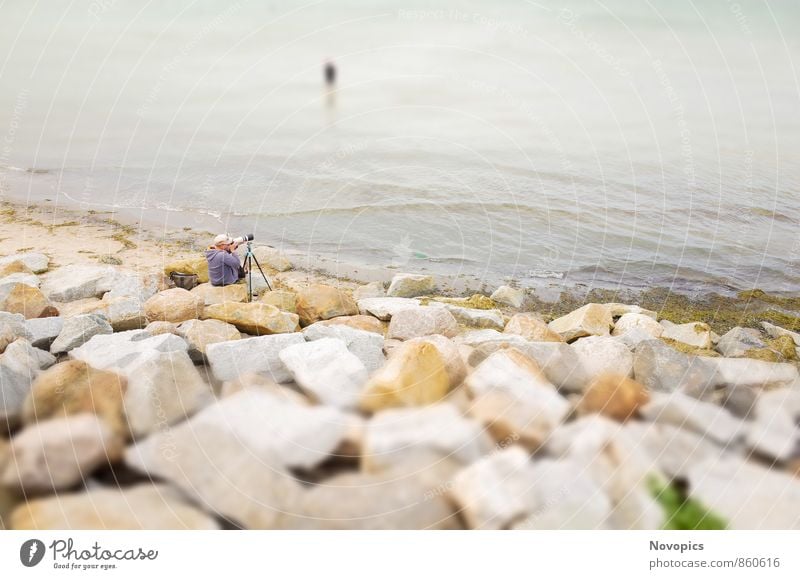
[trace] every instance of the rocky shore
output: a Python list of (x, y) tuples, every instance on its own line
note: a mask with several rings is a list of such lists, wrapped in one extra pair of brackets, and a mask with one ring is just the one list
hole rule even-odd
[[(261, 280), (250, 303), (245, 286), (211, 287), (201, 254), (164, 256), (161, 263), (132, 268), (102, 263), (53, 264), (45, 253), (22, 251), (0, 258), (0, 523), (10, 529), (116, 528), (423, 529), (513, 529), (800, 528), (800, 393), (798, 320), (788, 300), (754, 292), (744, 297), (741, 326), (711, 316), (691, 318), (692, 310), (600, 300), (544, 306), (533, 294), (509, 285), (458, 298), (428, 274), (398, 273), (389, 281), (363, 283), (327, 278), (296, 269), (290, 258), (273, 248), (258, 245), (254, 251), (274, 284), (271, 292)], [(171, 286), (169, 272), (196, 272), (201, 283), (191, 291)]]

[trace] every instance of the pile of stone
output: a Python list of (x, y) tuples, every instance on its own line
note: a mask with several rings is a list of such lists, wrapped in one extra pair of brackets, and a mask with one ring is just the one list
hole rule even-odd
[(300, 283), (284, 262), (273, 268), (275, 287), (248, 303), (244, 286), (169, 288), (163, 275), (144, 275), (114, 267), (70, 266), (48, 271), (47, 257), (29, 253), (0, 260), (0, 439), (0, 522), (12, 529), (110, 528), (421, 529), (656, 529), (670, 524), (670, 515), (653, 488), (676, 487), (731, 528), (798, 528), (800, 524), (800, 377), (797, 363), (800, 335), (766, 323), (763, 331), (738, 327), (719, 337), (704, 323), (675, 325), (636, 305), (591, 303), (548, 323), (534, 312), (523, 312), (524, 291), (505, 286), (478, 300), (440, 299), (432, 276), (398, 273), (386, 290), (379, 282), (356, 288), (337, 283)]

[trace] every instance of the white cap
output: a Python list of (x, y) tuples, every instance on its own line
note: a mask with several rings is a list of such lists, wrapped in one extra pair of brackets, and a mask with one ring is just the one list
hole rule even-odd
[(227, 243), (229, 244), (233, 242), (229, 235), (225, 233), (217, 235), (214, 239), (214, 244), (215, 246), (220, 244)]

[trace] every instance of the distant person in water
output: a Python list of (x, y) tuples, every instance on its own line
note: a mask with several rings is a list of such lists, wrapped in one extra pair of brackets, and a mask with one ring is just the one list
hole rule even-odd
[(212, 286), (223, 286), (236, 283), (245, 277), (245, 272), (238, 258), (233, 252), (238, 248), (238, 244), (234, 242), (227, 234), (219, 234), (214, 240), (214, 244), (206, 250), (205, 255), (208, 263), (209, 279)]
[(325, 83), (329, 90), (334, 90), (336, 82), (337, 70), (334, 64), (330, 60), (326, 60), (324, 64), (324, 75)]

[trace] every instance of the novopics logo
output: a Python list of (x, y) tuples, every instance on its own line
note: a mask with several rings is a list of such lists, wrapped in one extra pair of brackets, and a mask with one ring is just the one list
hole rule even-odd
[(23, 543), (20, 549), (20, 559), (23, 565), (27, 567), (33, 567), (41, 562), (45, 554), (46, 549), (44, 543), (37, 539), (30, 539)]

